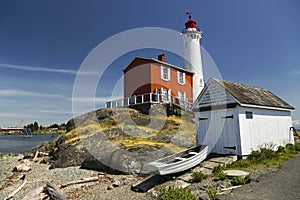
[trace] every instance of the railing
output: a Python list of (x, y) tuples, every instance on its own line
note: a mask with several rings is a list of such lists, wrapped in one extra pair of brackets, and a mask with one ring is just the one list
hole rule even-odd
[(198, 27), (196, 28), (185, 28), (182, 30), (182, 34), (183, 33), (194, 31), (197, 32), (201, 32), (199, 28)]
[(106, 108), (111, 108), (126, 107), (134, 105), (142, 104), (147, 103), (168, 103), (173, 104), (180, 107), (181, 108), (186, 111), (191, 111), (192, 106), (194, 102), (190, 99), (183, 99), (175, 96), (158, 94), (154, 93), (146, 93), (148, 94), (137, 95), (126, 98), (106, 102)]

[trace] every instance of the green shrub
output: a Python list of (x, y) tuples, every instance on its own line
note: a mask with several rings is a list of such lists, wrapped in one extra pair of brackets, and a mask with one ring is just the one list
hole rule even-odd
[(287, 152), (291, 154), (295, 154), (296, 153), (295, 146), (292, 144), (287, 144), (286, 147), (285, 146)]
[(167, 189), (162, 189), (161, 194), (159, 198), (159, 200), (197, 200), (197, 199), (192, 193), (190, 190), (188, 190), (181, 188), (169, 188)]
[(223, 167), (220, 165), (214, 167), (212, 172), (213, 172), (214, 175), (217, 175), (223, 171), (224, 167)]
[(225, 174), (222, 170), (221, 172), (216, 175), (218, 176), (221, 181), (222, 179), (222, 181), (227, 179), (227, 177), (226, 172)]
[(295, 143), (295, 150), (298, 152), (300, 152), (300, 143)]
[(201, 172), (194, 172), (192, 173), (193, 181), (196, 182), (200, 182), (204, 179), (208, 178), (206, 177), (209, 177)]
[(279, 146), (277, 150), (277, 153), (285, 153), (286, 151), (285, 147), (281, 146)]
[(256, 164), (264, 164), (274, 159), (278, 159), (278, 155), (277, 152), (270, 148), (261, 148), (261, 149), (256, 151), (252, 151), (248, 158), (249, 159), (251, 163)]
[(210, 188), (207, 189), (206, 192), (207, 193), (210, 200), (216, 200), (218, 198), (218, 194), (216, 189), (210, 187)]
[(247, 184), (247, 180), (245, 178), (239, 177), (233, 177), (231, 183), (233, 183), (231, 184), (235, 186), (239, 185), (243, 185)]
[(226, 165), (227, 168), (238, 168), (240, 169), (249, 167), (251, 164), (249, 159), (243, 159), (239, 160), (230, 164)]

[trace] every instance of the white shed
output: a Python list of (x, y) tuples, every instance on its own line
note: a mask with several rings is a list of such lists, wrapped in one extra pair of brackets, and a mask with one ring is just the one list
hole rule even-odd
[(216, 79), (210, 79), (194, 103), (193, 111), (195, 112), (196, 134), (197, 144), (204, 144), (209, 146), (211, 153), (245, 155), (249, 155), (253, 151), (264, 145), (272, 143), (278, 147), (290, 143), (294, 143), (293, 136), (288, 129), (292, 127), (291, 110), (295, 109), (290, 105), (271, 92), (265, 89)]

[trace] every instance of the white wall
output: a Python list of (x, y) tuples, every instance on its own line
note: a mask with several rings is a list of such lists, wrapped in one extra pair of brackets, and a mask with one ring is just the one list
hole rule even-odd
[[(292, 125), (291, 115), (290, 111), (282, 111), (262, 109), (254, 108), (238, 107), (238, 111), (240, 131), (241, 147), (242, 155), (249, 155), (252, 150), (257, 150), (260, 145), (266, 144), (273, 143), (277, 145), (284, 145), (288, 143), (294, 143), (293, 135), (290, 135), (289, 129)], [(249, 111), (253, 112), (253, 119), (246, 119), (245, 111)]]
[[(195, 119), (197, 130), (196, 136), (197, 144), (204, 144), (209, 146), (209, 150), (211, 153), (228, 154), (240, 154), (240, 147), (238, 121), (238, 113), (237, 109), (229, 109), (225, 110), (219, 110), (200, 112), (195, 113)], [(237, 148), (236, 150), (232, 150), (224, 149), (224, 146), (236, 146)], [(233, 119), (227, 118), (223, 118), (226, 116), (230, 116), (233, 115)], [(225, 123), (230, 122), (228, 127)]]

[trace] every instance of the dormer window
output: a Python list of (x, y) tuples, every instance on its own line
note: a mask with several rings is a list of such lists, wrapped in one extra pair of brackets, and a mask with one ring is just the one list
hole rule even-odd
[(170, 81), (170, 68), (162, 65), (161, 68), (161, 79), (166, 81)]
[(177, 71), (177, 78), (178, 84), (185, 85), (186, 83), (185, 77), (185, 73), (183, 72)]

